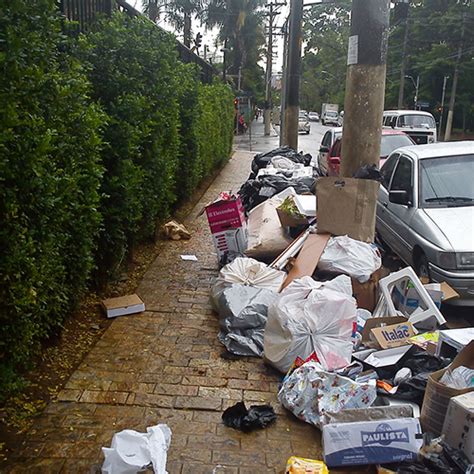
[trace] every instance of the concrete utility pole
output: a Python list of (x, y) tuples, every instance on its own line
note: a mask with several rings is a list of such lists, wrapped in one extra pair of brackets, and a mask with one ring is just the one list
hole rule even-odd
[(278, 8), (285, 3), (268, 3), (269, 11), (267, 15), (269, 18), (267, 47), (266, 68), (265, 95), (264, 118), (264, 136), (270, 136), (271, 124), (272, 100), (272, 76), (273, 54), (273, 40), (274, 36), (273, 29), (273, 23), (274, 19), (279, 13)]
[(297, 150), (298, 146), (298, 125), (299, 103), (299, 94), (301, 67), (302, 26), (303, 6), (303, 0), (291, 0), (290, 5), (289, 38), (286, 83), (285, 106), (284, 129), (280, 132), (284, 134), (284, 143)]
[(402, 54), (402, 60), (400, 74), (400, 80), (398, 102), (398, 109), (403, 109), (404, 105), (404, 97), (405, 79), (405, 75), (407, 60), (407, 50), (409, 34), (409, 25), (408, 12), (405, 20), (404, 39), (403, 43)]
[(284, 133), (285, 127), (286, 98), (287, 86), (287, 77), (288, 55), (288, 17), (282, 27), (283, 40), (284, 46), (283, 52), (282, 71), (281, 91), (280, 108), (280, 133), (279, 142), (280, 146), (286, 145), (286, 134)]
[(344, 127), (342, 145), (341, 176), (351, 177), (363, 164), (374, 164), (379, 165), (382, 124), (384, 105), (389, 16), (389, 0), (353, 0), (352, 7), (351, 35), (349, 39), (347, 65), (348, 63), (344, 111)]
[(450, 77), (445, 75), (443, 81), (443, 85), (442, 92), (440, 117), (439, 124), (438, 135), (438, 139), (441, 140), (442, 126), (444, 110), (445, 92), (446, 91), (447, 79)]
[(465, 28), (465, 23), (466, 15), (464, 12), (462, 20), (461, 38), (456, 59), (455, 67), (454, 71), (448, 111), (444, 141), (449, 141), (451, 134), (456, 93), (459, 74), (459, 66), (462, 55), (464, 38)]

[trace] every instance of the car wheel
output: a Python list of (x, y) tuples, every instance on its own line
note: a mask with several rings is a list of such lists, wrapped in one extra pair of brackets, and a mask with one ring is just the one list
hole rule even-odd
[(424, 277), (431, 281), (429, 266), (428, 260), (425, 254), (424, 253), (420, 253), (416, 258), (414, 262), (415, 264), (415, 270), (416, 274), (420, 277)]

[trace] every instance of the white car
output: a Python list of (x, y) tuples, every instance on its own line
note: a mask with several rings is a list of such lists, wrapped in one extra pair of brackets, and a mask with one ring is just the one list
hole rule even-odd
[(323, 114), (323, 115), (321, 119), (322, 125), (326, 125), (330, 124), (335, 126), (339, 126), (339, 116), (338, 112), (334, 111), (328, 111)]
[(308, 119), (306, 115), (304, 115), (300, 112), (298, 119), (298, 133), (304, 133), (309, 134), (310, 132), (310, 125)]
[(319, 114), (316, 112), (309, 112), (308, 115), (308, 117), (310, 121), (319, 122), (320, 120)]
[(383, 180), (378, 197), (376, 227), (379, 239), (388, 246), (406, 263), (413, 266), (418, 275), (427, 277), (436, 282), (446, 282), (459, 293), (460, 299), (451, 300), (453, 304), (474, 306), (474, 141), (463, 141), (410, 146), (395, 150), (381, 168)]

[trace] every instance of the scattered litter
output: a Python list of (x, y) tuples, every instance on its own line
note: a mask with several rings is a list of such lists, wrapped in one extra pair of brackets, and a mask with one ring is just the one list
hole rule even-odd
[(329, 472), (326, 465), (321, 461), (292, 456), (288, 459), (286, 467), (285, 474), (329, 474)]
[(285, 162), (289, 161), (302, 164), (306, 166), (310, 164), (312, 157), (308, 154), (304, 155), (298, 152), (290, 147), (286, 145), (281, 147), (274, 149), (268, 152), (256, 154), (251, 164), (252, 172), (256, 174), (259, 169), (267, 167), (269, 163), (275, 163), (278, 161), (273, 159), (277, 157), (280, 161), (283, 157), (285, 160)]
[(277, 397), (282, 405), (296, 416), (306, 422), (321, 427), (326, 422), (324, 417), (326, 412), (336, 413), (349, 408), (367, 408), (375, 401), (377, 394), (374, 380), (367, 383), (358, 383), (348, 378), (322, 370), (321, 365), (313, 361), (309, 361), (293, 371), (284, 381)]
[(372, 274), (381, 267), (381, 257), (379, 251), (374, 245), (352, 239), (347, 236), (339, 236), (330, 238), (319, 260), (318, 267), (321, 270), (346, 274), (357, 279), (361, 283), (367, 282)]
[(268, 308), (268, 321), (265, 329), (264, 342), (264, 348), (265, 358), (280, 371), (286, 373), (297, 357), (305, 359), (314, 352), (317, 358), (325, 370), (332, 370), (346, 366), (350, 363), (352, 352), (352, 342), (351, 338), (356, 316), (356, 308), (355, 301), (352, 297), (351, 283), (349, 277), (342, 275), (331, 281), (323, 283), (314, 281), (311, 277), (304, 277), (291, 283), (280, 295), (282, 295)]
[(368, 165), (366, 164), (361, 167), (354, 173), (353, 178), (364, 179), (368, 179), (377, 181), (381, 183), (383, 182), (383, 178), (376, 164)]
[(184, 225), (172, 220), (164, 225), (164, 230), (165, 234), (169, 239), (174, 240), (180, 240), (182, 239), (187, 240), (191, 238), (191, 234)]
[(198, 261), (198, 259), (196, 255), (191, 254), (189, 255), (180, 255), (181, 259), (185, 261)]
[(238, 402), (238, 403), (226, 409), (223, 414), (222, 417), (223, 422), (226, 426), (246, 432), (252, 431), (265, 428), (276, 421), (276, 415), (273, 409), (270, 405), (253, 405), (247, 410), (244, 402)]
[(137, 294), (130, 295), (114, 298), (106, 299), (102, 301), (102, 306), (108, 318), (112, 318), (120, 316), (138, 313), (145, 311), (145, 304)]
[(107, 474), (131, 474), (142, 470), (152, 466), (154, 474), (167, 474), (166, 467), (167, 451), (169, 448), (171, 440), (171, 429), (165, 424), (161, 424), (147, 428), (147, 433), (140, 433), (133, 430), (124, 430), (115, 434), (112, 439), (111, 448), (102, 448), (105, 458), (102, 468), (102, 473)]

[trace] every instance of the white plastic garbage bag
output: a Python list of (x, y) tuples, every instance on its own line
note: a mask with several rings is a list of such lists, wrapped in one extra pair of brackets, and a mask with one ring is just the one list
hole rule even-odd
[(147, 433), (142, 433), (132, 430), (124, 430), (115, 434), (112, 439), (111, 448), (102, 448), (105, 458), (102, 468), (102, 474), (134, 474), (142, 470), (151, 463), (155, 474), (167, 474), (166, 467), (167, 451), (169, 448), (171, 440), (171, 429), (165, 424), (161, 424), (147, 428)]
[(269, 362), (282, 372), (287, 372), (297, 357), (306, 360), (314, 351), (324, 370), (334, 370), (345, 366), (350, 363), (352, 352), (352, 342), (351, 338), (356, 315), (356, 302), (352, 295), (352, 286), (349, 276), (341, 275), (331, 281), (322, 283), (318, 282), (307, 276), (294, 281), (281, 293), (279, 298), (269, 307), (264, 339), (264, 355)]
[(325, 412), (337, 413), (344, 409), (355, 408), (366, 408), (372, 405), (377, 397), (375, 379), (365, 383), (359, 383), (340, 375), (324, 371), (317, 362), (309, 361), (293, 371), (284, 381), (278, 395), (279, 400), (283, 406), (299, 418), (308, 423), (313, 424), (320, 428), (326, 423)]
[(222, 268), (216, 281), (211, 290), (211, 301), (215, 310), (218, 311), (218, 301), (220, 296), (224, 290), (234, 284), (238, 284), (263, 289), (269, 289), (278, 292), (286, 276), (285, 272), (273, 269), (263, 263), (251, 258), (238, 257), (232, 262), (226, 265)]
[(355, 278), (361, 283), (367, 282), (370, 278), (371, 274), (381, 267), (381, 259), (380, 254), (376, 247), (370, 244), (353, 239), (347, 236), (338, 236), (330, 238), (318, 263), (318, 268), (321, 270), (332, 271), (346, 274)]
[(219, 334), (219, 339), (232, 354), (243, 356), (263, 356), (263, 344), (264, 330), (267, 319), (268, 308), (278, 297), (277, 292), (263, 288), (257, 288), (233, 283), (230, 287), (224, 289), (216, 302), (220, 323), (221, 330)]

